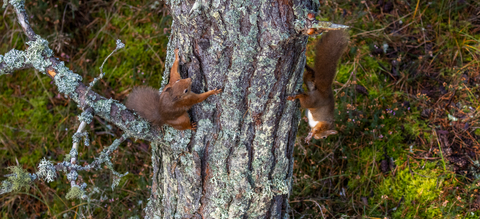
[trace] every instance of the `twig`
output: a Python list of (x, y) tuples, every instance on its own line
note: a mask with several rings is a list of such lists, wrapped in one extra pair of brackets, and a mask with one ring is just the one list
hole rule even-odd
[(120, 49), (125, 47), (125, 44), (120, 41), (122, 40), (118, 39), (116, 41), (116, 47), (104, 60), (100, 68), (99, 67), (100, 73), (100, 75), (91, 82), (88, 87), (86, 92), (85, 93), (86, 96), (88, 93), (98, 80), (102, 79), (105, 74), (103, 71), (103, 69), (104, 65), (109, 57), (115, 52)]

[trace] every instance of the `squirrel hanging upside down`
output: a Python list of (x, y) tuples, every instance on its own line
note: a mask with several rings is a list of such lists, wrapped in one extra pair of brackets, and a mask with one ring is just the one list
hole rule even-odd
[(349, 39), (348, 34), (343, 30), (331, 30), (323, 34), (322, 38), (317, 42), (315, 50), (316, 50), (315, 65), (313, 69), (307, 65), (303, 78), (309, 92), (288, 97), (287, 100), (291, 100), (300, 99), (301, 106), (306, 109), (307, 116), (309, 125), (312, 129), (305, 140), (308, 144), (312, 137), (316, 139), (325, 138), (331, 135), (337, 134), (334, 123), (334, 108), (335, 102), (332, 88), (332, 84), (336, 73), (336, 69), (339, 59), (347, 47)]
[(178, 69), (179, 64), (178, 49), (175, 49), (175, 60), (171, 69), (169, 84), (166, 85), (161, 94), (156, 89), (149, 87), (136, 87), (129, 95), (125, 104), (127, 108), (134, 110), (142, 117), (160, 127), (167, 124), (178, 130), (190, 129), (195, 130), (196, 128), (196, 123), (191, 123), (187, 111), (195, 104), (202, 102), (209, 96), (218, 94), (223, 90), (219, 89), (211, 90), (201, 94), (196, 94), (191, 91), (192, 78), (181, 79)]

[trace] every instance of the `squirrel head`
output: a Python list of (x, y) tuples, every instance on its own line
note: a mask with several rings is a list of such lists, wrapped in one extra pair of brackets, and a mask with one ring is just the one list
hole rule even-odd
[(328, 137), (329, 135), (333, 135), (338, 133), (337, 131), (333, 129), (334, 127), (334, 126), (333, 122), (323, 121), (319, 121), (316, 126), (312, 128), (311, 133), (315, 139), (324, 139)]
[(171, 97), (175, 100), (179, 100), (190, 93), (191, 93), (191, 85), (192, 83), (191, 78), (185, 78), (187, 79), (182, 79), (178, 80), (172, 84), (173, 85), (165, 90), (168, 92), (169, 92)]

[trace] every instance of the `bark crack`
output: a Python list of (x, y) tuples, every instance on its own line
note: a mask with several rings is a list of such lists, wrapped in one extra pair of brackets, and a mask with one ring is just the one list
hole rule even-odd
[(201, 205), (198, 211), (197, 211), (204, 219), (203, 213), (204, 207), (206, 203), (206, 199), (205, 195), (206, 193), (206, 189), (207, 173), (208, 175), (207, 170), (208, 150), (210, 143), (210, 141), (209, 140), (206, 144), (203, 155), (201, 158), (201, 185), (200, 185), (202, 189), (202, 196), (200, 199), (200, 205)]

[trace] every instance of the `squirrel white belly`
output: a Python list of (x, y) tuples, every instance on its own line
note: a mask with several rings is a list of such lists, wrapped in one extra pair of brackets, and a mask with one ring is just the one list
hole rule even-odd
[(336, 72), (337, 65), (340, 58), (348, 45), (349, 38), (347, 33), (343, 30), (331, 30), (323, 35), (321, 39), (317, 42), (316, 47), (315, 67), (313, 69), (307, 65), (305, 66), (306, 70), (303, 76), (304, 82), (308, 90), (306, 93), (301, 93), (297, 95), (288, 97), (287, 100), (299, 99), (302, 107), (306, 109), (306, 113), (309, 125), (312, 128), (306, 140), (308, 143), (313, 136), (316, 139), (325, 138), (331, 135), (338, 133), (335, 129), (334, 118), (334, 108), (335, 102), (333, 92), (332, 85)]

